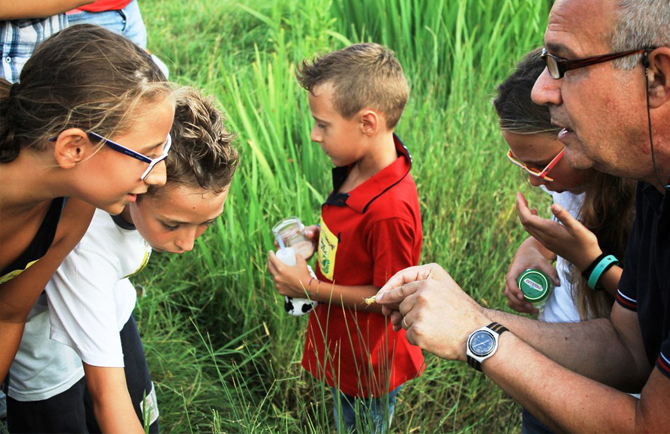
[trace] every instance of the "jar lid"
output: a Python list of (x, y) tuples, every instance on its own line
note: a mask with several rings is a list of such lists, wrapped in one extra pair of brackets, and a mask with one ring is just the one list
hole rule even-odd
[(547, 298), (553, 286), (548, 276), (539, 270), (529, 269), (524, 272), (518, 277), (517, 282), (518, 285), (525, 297), (530, 302), (536, 302), (541, 301)]

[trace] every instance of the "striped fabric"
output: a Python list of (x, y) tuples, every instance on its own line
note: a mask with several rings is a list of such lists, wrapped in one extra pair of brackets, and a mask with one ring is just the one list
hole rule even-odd
[(32, 54), (38, 44), (51, 35), (67, 26), (67, 19), (65, 13), (42, 19), (31, 19), (7, 21), (0, 21), (0, 46), (2, 67), (0, 69), (0, 77), (12, 82), (18, 82), (21, 70)]
[(632, 311), (637, 312), (637, 300), (634, 299), (622, 293), (621, 290), (617, 290), (617, 294), (616, 299), (619, 304), (623, 307), (627, 309)]
[(657, 360), (656, 365), (659, 369), (663, 373), (667, 376), (670, 377), (670, 360), (661, 352), (658, 357)]

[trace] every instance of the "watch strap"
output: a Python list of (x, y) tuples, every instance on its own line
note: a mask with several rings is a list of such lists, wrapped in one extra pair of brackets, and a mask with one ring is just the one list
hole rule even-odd
[(481, 365), (481, 364), (479, 361), (468, 355), (467, 358), (468, 365), (480, 372), (482, 372)]
[[(484, 328), (488, 329), (493, 332), (499, 337), (503, 333), (509, 330), (502, 325), (496, 322), (493, 322)], [(481, 362), (473, 357), (467, 354), (467, 361), (470, 366), (480, 372), (482, 372), (481, 366)], [(496, 340), (496, 349), (490, 354), (485, 358), (487, 358), (493, 355), (497, 349), (497, 338)], [(474, 333), (482, 329), (479, 329), (472, 333)]]
[(493, 322), (486, 327), (488, 328), (500, 335), (505, 332), (509, 330), (508, 329), (502, 325), (496, 322)]

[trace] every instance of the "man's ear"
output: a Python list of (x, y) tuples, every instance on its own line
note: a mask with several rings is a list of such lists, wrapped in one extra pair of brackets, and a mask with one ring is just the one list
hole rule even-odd
[(372, 110), (368, 109), (363, 109), (359, 114), (361, 132), (368, 136), (372, 136), (378, 131), (381, 126), (382, 118), (381, 120), (379, 114)]
[(55, 140), (54, 151), (54, 156), (59, 166), (65, 169), (70, 169), (91, 155), (94, 148), (94, 146), (89, 140), (86, 134), (83, 130), (76, 128), (70, 128), (60, 133)]
[[(648, 63), (647, 69), (649, 90), (649, 103), (651, 108), (657, 108), (670, 101), (670, 47), (659, 47), (648, 54), (647, 64)], [(643, 65), (645, 60), (643, 56)]]

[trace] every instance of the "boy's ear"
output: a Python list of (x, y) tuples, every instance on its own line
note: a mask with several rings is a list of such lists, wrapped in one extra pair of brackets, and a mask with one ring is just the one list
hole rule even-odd
[(362, 133), (368, 136), (372, 136), (380, 129), (382, 120), (379, 115), (379, 114), (372, 110), (368, 109), (363, 109), (359, 115), (360, 122), (360, 126)]
[[(660, 47), (648, 54), (647, 64), (647, 68), (649, 92), (649, 103), (651, 108), (657, 108), (670, 101), (670, 47)], [(643, 65), (645, 61), (643, 57)]]
[(70, 128), (60, 133), (55, 140), (54, 151), (54, 156), (59, 166), (65, 169), (71, 169), (90, 155), (94, 147), (83, 130), (76, 128)]

